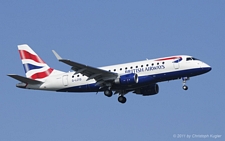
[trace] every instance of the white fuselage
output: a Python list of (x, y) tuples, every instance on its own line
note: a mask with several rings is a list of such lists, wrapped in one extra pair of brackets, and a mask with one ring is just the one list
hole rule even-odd
[[(133, 73), (137, 74), (139, 80), (137, 85), (128, 86), (122, 87), (118, 86), (112, 87), (114, 90), (121, 89), (128, 89), (132, 90), (132, 88), (138, 87), (141, 85), (147, 85), (151, 83), (154, 83), (176, 79), (184, 77), (190, 77), (202, 74), (207, 72), (211, 69), (210, 66), (205, 63), (190, 56), (180, 55), (181, 59), (180, 61), (177, 57), (170, 57), (147, 60), (129, 63), (120, 64), (116, 65), (102, 67), (98, 68), (101, 69), (112, 72), (122, 75), (126, 74)], [(32, 89), (36, 89), (56, 91), (82, 92), (95, 92), (99, 90), (100, 86), (96, 85), (96, 81), (93, 79), (87, 80), (89, 78), (79, 73), (74, 76), (75, 72), (67, 72), (67, 73), (54, 70), (52, 74), (47, 78), (45, 79), (43, 84), (36, 85), (28, 84), (25, 88)], [(151, 78), (153, 80), (148, 80)]]
[(57, 52), (53, 50), (53, 53), (57, 59), (59, 61), (71, 67), (72, 72), (63, 72), (52, 68), (41, 59), (27, 44), (18, 45), (19, 54), (25, 71), (26, 77), (15, 74), (8, 74), (8, 76), (12, 78), (20, 81), (21, 83), (15, 85), (20, 88), (40, 90), (54, 91), (61, 92), (96, 92), (103, 91), (105, 96), (110, 97), (114, 94), (119, 94), (118, 100), (121, 104), (126, 102), (126, 97), (123, 96), (130, 92), (140, 95), (144, 96), (148, 96), (158, 94), (159, 90), (158, 82), (173, 80), (182, 78), (183, 82), (183, 89), (188, 91), (188, 86), (186, 86), (186, 81), (191, 77), (203, 74), (209, 72), (211, 69), (211, 67), (203, 62), (193, 57), (185, 55), (180, 55), (141, 61), (121, 64), (102, 67), (97, 68), (90, 66), (85, 65), (68, 59), (63, 59)]

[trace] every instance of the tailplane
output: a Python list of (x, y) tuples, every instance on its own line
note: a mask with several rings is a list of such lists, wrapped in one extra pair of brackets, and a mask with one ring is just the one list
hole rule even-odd
[(8, 76), (13, 78), (21, 82), (28, 84), (42, 84), (43, 82), (36, 80), (35, 80), (28, 78), (18, 75), (14, 74), (8, 74)]
[(26, 75), (26, 77), (31, 79), (34, 80), (40, 80), (40, 81), (46, 78), (52, 73), (54, 69), (49, 67), (32, 49), (26, 44), (22, 44), (24, 45), (18, 45), (18, 48), (19, 52), (22, 62)]

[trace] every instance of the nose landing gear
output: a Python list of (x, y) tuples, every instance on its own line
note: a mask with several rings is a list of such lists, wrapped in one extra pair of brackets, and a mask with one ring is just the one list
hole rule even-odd
[(183, 83), (183, 88), (184, 90), (188, 90), (188, 86), (186, 84), (187, 80), (191, 79), (188, 77), (182, 77)]
[(188, 86), (184, 85), (183, 88), (184, 90), (188, 90)]

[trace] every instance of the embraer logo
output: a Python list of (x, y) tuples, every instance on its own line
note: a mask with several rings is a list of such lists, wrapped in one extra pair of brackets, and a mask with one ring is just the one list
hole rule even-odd
[(159, 66), (154, 66), (143, 68), (139, 68), (135, 69), (125, 70), (125, 73), (138, 73), (142, 72), (151, 71), (162, 69), (165, 69), (165, 66), (163, 65), (157, 65)]

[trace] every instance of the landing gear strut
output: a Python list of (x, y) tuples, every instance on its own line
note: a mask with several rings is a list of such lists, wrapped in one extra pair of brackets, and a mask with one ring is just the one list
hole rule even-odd
[(183, 88), (184, 90), (188, 90), (188, 86), (186, 86), (186, 81), (189, 80), (189, 77), (184, 77), (182, 78), (183, 82)]
[(126, 97), (125, 97), (122, 95), (121, 94), (118, 98), (118, 101), (123, 104), (126, 102)]

